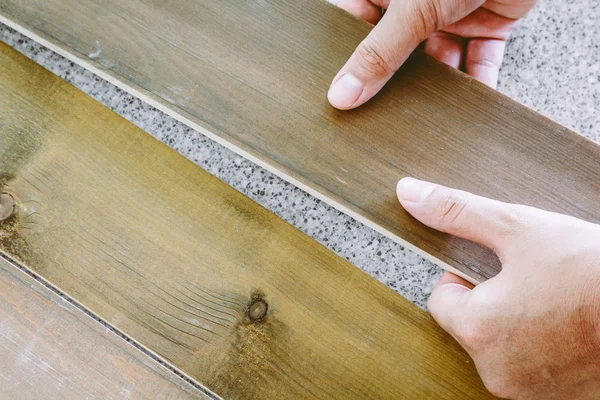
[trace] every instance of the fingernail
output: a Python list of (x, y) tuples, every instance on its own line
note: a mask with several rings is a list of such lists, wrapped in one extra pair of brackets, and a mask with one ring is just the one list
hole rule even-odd
[(431, 183), (422, 181), (412, 178), (403, 178), (398, 182), (397, 189), (397, 194), (400, 200), (403, 200), (409, 202), (420, 202), (427, 198), (432, 191), (437, 186)]
[(356, 102), (362, 93), (363, 89), (362, 83), (354, 75), (347, 73), (335, 82), (330, 88), (328, 94), (329, 101), (335, 108), (349, 108)]

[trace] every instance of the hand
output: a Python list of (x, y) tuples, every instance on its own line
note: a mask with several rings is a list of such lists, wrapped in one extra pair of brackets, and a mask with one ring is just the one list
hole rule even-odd
[(398, 184), (397, 193), (403, 207), (418, 220), (435, 229), (477, 242), (495, 251), (502, 263), (502, 271), (495, 277), (475, 287), (453, 274), (445, 273), (428, 301), (429, 310), (438, 323), (456, 339), (472, 357), (486, 387), (496, 396), (517, 399), (600, 399), (600, 226), (574, 218), (529, 207), (504, 203), (410, 178), (404, 178)]
[[(535, 0), (337, 0), (338, 6), (376, 25), (335, 77), (329, 90), (328, 97), (331, 104), (338, 109), (351, 109), (362, 105), (378, 92), (420, 43), (426, 39), (424, 52), (455, 68), (460, 68), (473, 77), (492, 87), (496, 85), (506, 41), (516, 24), (535, 4)], [(383, 17), (379, 7), (387, 9)]]

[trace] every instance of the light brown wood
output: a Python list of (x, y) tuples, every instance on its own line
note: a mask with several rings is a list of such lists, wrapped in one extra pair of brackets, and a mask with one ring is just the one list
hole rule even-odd
[(330, 81), (371, 27), (321, 0), (199, 1), (129, 0), (0, 0), (0, 20), (37, 40), (272, 171), (404, 245), (421, 250), (422, 254), (448, 269), (455, 269), (469, 276), (472, 281), (481, 281), (498, 273), (501, 264), (489, 250), (427, 228), (415, 221), (398, 205), (394, 191), (398, 178), (413, 176), (506, 201), (517, 202), (600, 222), (600, 147), (456, 71), (417, 52), (373, 101), (353, 112), (339, 112), (327, 105), (326, 94)]
[(226, 398), (253, 399), (276, 398), (402, 398), (479, 399), (488, 397), (467, 354), (425, 312), (284, 221), (6, 45), (0, 45), (0, 192), (12, 193), (17, 203), (17, 213), (0, 224), (0, 250), (35, 271), (92, 311), (199, 382)]
[(156, 362), (135, 348), (50, 290), (0, 258), (0, 399), (34, 399), (208, 399), (209, 397), (163, 368)]

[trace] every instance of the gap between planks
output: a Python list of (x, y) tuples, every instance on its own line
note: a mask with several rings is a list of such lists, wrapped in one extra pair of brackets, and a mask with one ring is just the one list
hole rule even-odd
[(42, 287), (55, 294), (94, 321), (112, 333), (127, 346), (130, 346), (148, 357), (154, 362), (174, 375), (175, 377), (190, 385), (208, 398), (215, 400), (222, 400), (222, 398), (176, 367), (148, 348), (120, 330), (73, 298), (62, 291), (46, 279), (18, 261), (7, 255), (0, 252), (0, 263), (4, 262), (8, 267), (20, 271), (41, 285)]

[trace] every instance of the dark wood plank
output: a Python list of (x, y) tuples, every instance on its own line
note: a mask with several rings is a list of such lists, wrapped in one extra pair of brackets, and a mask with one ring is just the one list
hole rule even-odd
[(499, 272), (498, 259), (486, 249), (423, 227), (402, 210), (395, 199), (394, 188), (398, 179), (408, 175), (467, 190), (501, 200), (528, 204), (600, 223), (600, 167), (600, 147), (586, 139), (546, 119), (523, 106), (418, 52), (414, 55), (375, 100), (352, 112), (338, 112), (329, 106), (325, 96), (331, 79), (369, 30), (369, 25), (320, 0), (200, 1), (130, 0), (0, 0), (0, 20), (37, 40), (290, 181), (395, 240), (414, 249), (448, 269), (466, 273), (472, 281), (483, 281)]
[(181, 380), (154, 361), (50, 290), (34, 280), (0, 257), (0, 399), (160, 399), (209, 399), (203, 393)]
[[(323, 246), (114, 113), (6, 45), (0, 47), (0, 190), (16, 198), (16, 214), (0, 223), (0, 250), (38, 273), (85, 306), (204, 385), (227, 398), (259, 399), (270, 398), (468, 398), (479, 399), (487, 396), (468, 356), (425, 312)], [(269, 306), (265, 318), (254, 321), (247, 315), (250, 308), (259, 317), (263, 300)]]

